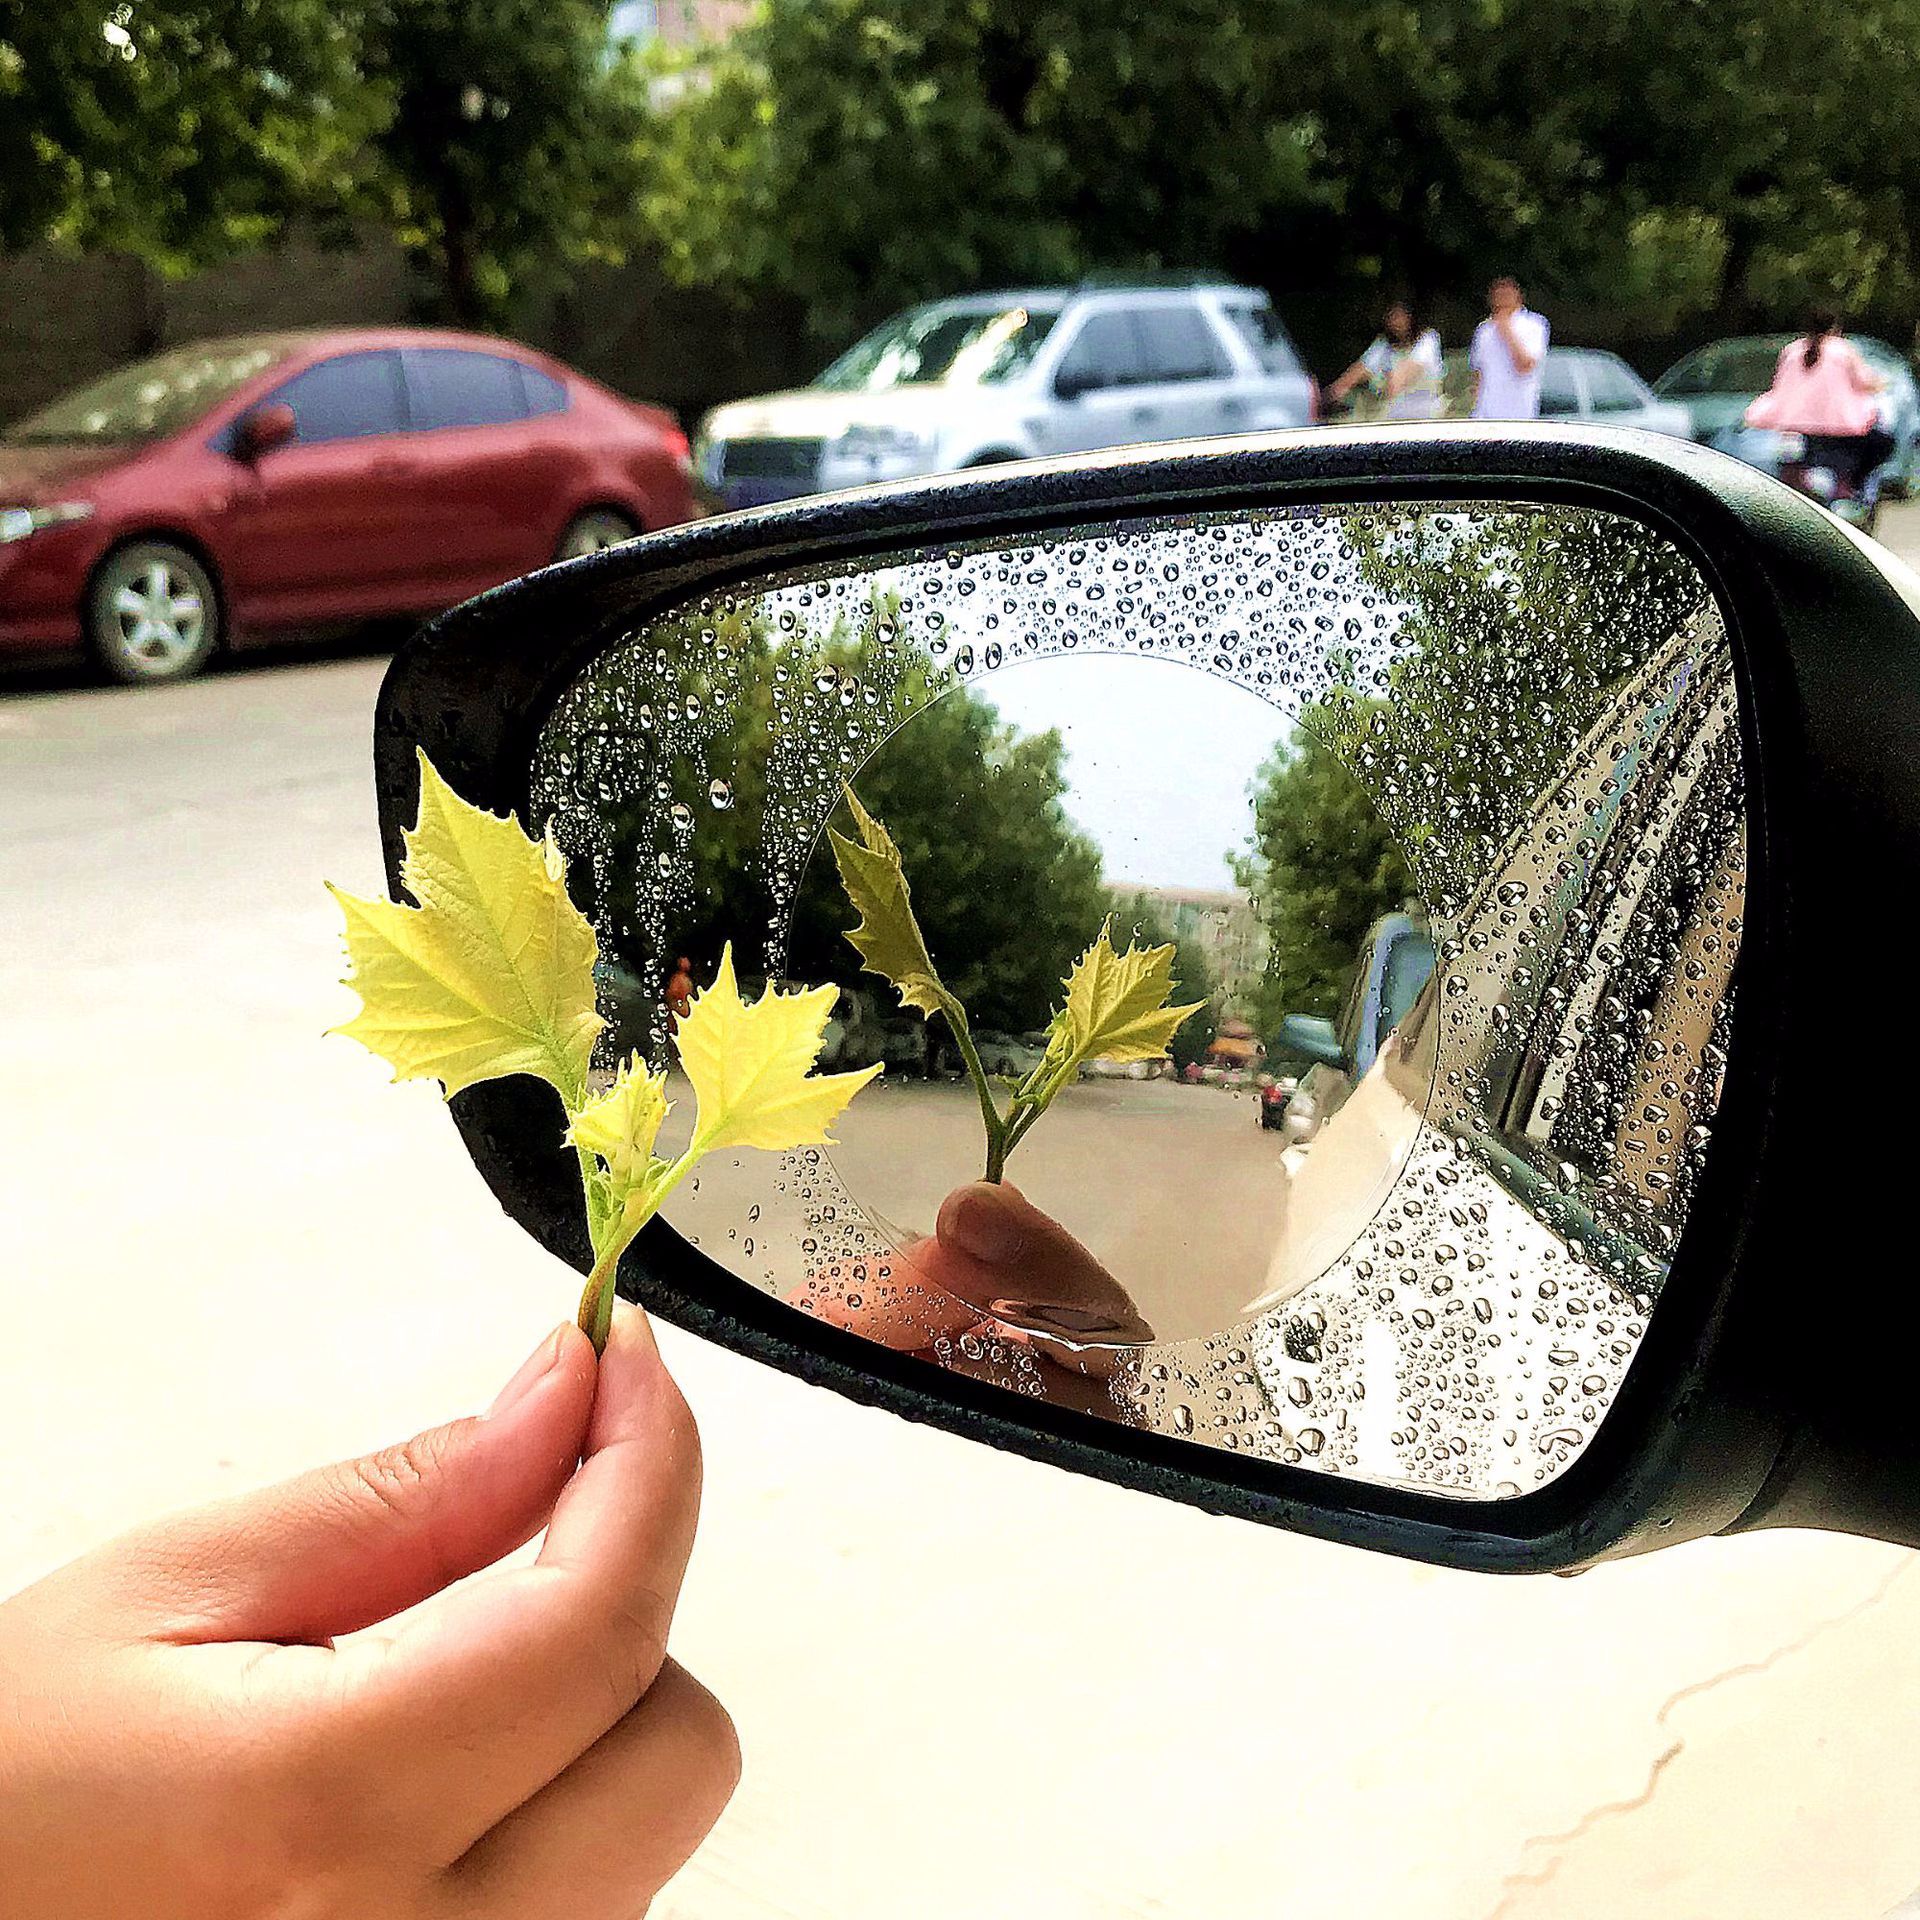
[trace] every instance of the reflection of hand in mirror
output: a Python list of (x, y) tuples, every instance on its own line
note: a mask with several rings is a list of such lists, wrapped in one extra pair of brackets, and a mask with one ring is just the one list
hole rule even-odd
[(895, 1252), (895, 1271), (884, 1278), (837, 1265), (816, 1275), (794, 1303), (823, 1319), (897, 1350), (923, 1351), (972, 1331), (1019, 1342), (1039, 1357), (1089, 1379), (1109, 1379), (1124, 1349), (1151, 1341), (1154, 1334), (1129, 1295), (1080, 1242), (1011, 1185), (977, 1182), (954, 1190), (940, 1208), (935, 1235), (905, 1241)]

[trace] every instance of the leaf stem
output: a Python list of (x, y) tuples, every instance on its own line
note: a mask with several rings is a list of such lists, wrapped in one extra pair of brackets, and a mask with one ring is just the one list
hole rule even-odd
[(964, 1016), (956, 1018), (949, 1011), (946, 1018), (960, 1048), (978, 1097), (987, 1134), (988, 1148), (984, 1180), (997, 1184), (1002, 1179), (1007, 1148), (1007, 1122), (998, 1110)]
[(597, 1356), (603, 1354), (609, 1334), (619, 1261), (642, 1221), (630, 1231), (615, 1231), (598, 1257), (585, 1282), (577, 1314), (577, 1324), (590, 1340)]
[(657, 1214), (662, 1203), (701, 1156), (704, 1148), (692, 1145), (678, 1160), (664, 1167), (658, 1178), (650, 1183), (643, 1206), (603, 1220), (596, 1242), (596, 1259), (583, 1287), (576, 1323), (592, 1342), (596, 1355), (603, 1354), (610, 1329), (619, 1262), (642, 1228)]

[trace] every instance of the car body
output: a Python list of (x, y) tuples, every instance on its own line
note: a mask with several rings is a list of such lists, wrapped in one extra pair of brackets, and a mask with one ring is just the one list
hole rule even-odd
[[(1562, 1238), (1604, 1246), (1610, 1266), (1630, 1287), (1653, 1284), (1664, 1270), (1646, 1226), (1674, 1209), (1674, 1180), (1654, 1172), (1622, 1176), (1617, 1161), (1653, 1169), (1666, 1109), (1613, 1106), (1595, 1093), (1624, 1053), (1608, 1037), (1602, 1001), (1643, 992), (1631, 984), (1645, 930), (1667, 912), (1686, 925), (1682, 974), (1659, 989), (1671, 1022), (1661, 1027), (1689, 1044), (1671, 1051), (1669, 1072), (1715, 1039), (1712, 1008), (1731, 976), (1735, 950), (1702, 919), (1674, 905), (1681, 882), (1662, 867), (1670, 846), (1695, 850), (1689, 872), (1731, 892), (1743, 889), (1745, 823), (1730, 827), (1713, 769), (1732, 727), (1728, 709), (1691, 657), (1691, 629), (1683, 625), (1653, 659), (1622, 684), (1566, 775), (1542, 796), (1462, 915), (1466, 951), (1498, 921), (1503, 899), (1536, 899), (1526, 948), (1514, 947), (1486, 1001), (1507, 1007), (1509, 1019), (1478, 1030), (1471, 1055), (1452, 1055), (1451, 1068), (1485, 1077), (1488, 1125), (1457, 1141), (1455, 1163), (1518, 1241), (1542, 1232), (1532, 1213), (1551, 1216)], [(1397, 913), (1377, 920), (1360, 947), (1356, 978), (1338, 1025), (1289, 1019), (1281, 1032), (1316, 1046), (1309, 1028), (1332, 1029), (1294, 1104), (1312, 1096), (1317, 1109), (1303, 1131), (1290, 1118), (1283, 1164), (1289, 1195), (1261, 1308), (1289, 1297), (1318, 1275), (1401, 1180), (1428, 1116), (1439, 1059), (1442, 990), (1432, 940), (1421, 921)], [(1588, 858), (1616, 873), (1597, 927), (1575, 927), (1576, 896), (1554, 885), (1573, 823), (1588, 837)], [(1576, 991), (1543, 990), (1542, 958), (1590, 936), (1607, 965), (1584, 975)], [(1650, 810), (1632, 797), (1635, 780), (1652, 764), (1667, 766), (1678, 806)], [(1587, 1102), (1589, 1125), (1569, 1131), (1556, 1124), (1563, 1106)], [(1533, 830), (1542, 821), (1558, 821), (1558, 838)]]
[[(1687, 409), (1696, 438), (1775, 475), (1787, 455), (1775, 435), (1745, 427), (1745, 414), (1751, 402), (1770, 387), (1780, 353), (1799, 335), (1778, 333), (1728, 338), (1696, 349), (1667, 369), (1655, 383), (1655, 392)], [(1885, 380), (1883, 423), (1894, 438), (1894, 451), (1875, 477), (1880, 488), (1909, 494), (1920, 481), (1920, 386), (1908, 361), (1888, 343), (1873, 336), (1847, 336), (1873, 372)]]
[(1046, 1035), (1016, 1036), (981, 1028), (971, 1035), (983, 1070), (990, 1076), (1016, 1080), (1023, 1079), (1040, 1065), (1046, 1056)]
[(1309, 1021), (1290, 1015), (1268, 1048), (1269, 1055), (1308, 1052), (1314, 1063), (1300, 1076), (1283, 1119), (1289, 1146), (1303, 1146), (1314, 1139), (1372, 1067), (1386, 1041), (1406, 1015), (1436, 970), (1435, 945), (1422, 917), (1398, 911), (1383, 916), (1373, 924), (1360, 945), (1348, 997), (1337, 1022)]
[[(1548, 351), (1542, 374), (1539, 418), (1546, 422), (1630, 427), (1693, 439), (1693, 423), (1685, 408), (1662, 398), (1620, 355), (1599, 349), (1553, 346)], [(1473, 378), (1465, 350), (1454, 350), (1443, 356), (1443, 418), (1462, 419), (1472, 416)]]
[(1298, 427), (1316, 418), (1317, 390), (1265, 293), (1251, 287), (1197, 280), (1187, 284), (1098, 284), (989, 293), (927, 303), (898, 314), (837, 358), (811, 387), (740, 400), (713, 410), (701, 426), (695, 453), (701, 479), (722, 506), (743, 507), (873, 482), (1030, 457), (1077, 453), (1123, 444)]
[[(543, 355), (497, 339), (439, 330), (394, 328), (248, 335), (182, 346), (84, 387), (0, 435), (0, 652), (71, 649), (100, 636), (89, 624), (104, 565), (129, 550), (178, 554), (215, 598), (214, 627), (235, 640), (385, 616), (429, 614), (574, 551), (691, 517), (696, 511), (686, 441), (670, 413), (628, 401)], [(106, 661), (128, 679), (177, 677), (159, 657), (144, 674), (135, 651), (126, 662)]]

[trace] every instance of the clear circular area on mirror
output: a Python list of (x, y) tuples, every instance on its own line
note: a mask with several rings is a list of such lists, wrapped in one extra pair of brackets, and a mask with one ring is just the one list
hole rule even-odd
[[(730, 948), (742, 985), (836, 986), (821, 1067), (882, 1067), (819, 1148), (710, 1156), (667, 1205), (670, 1228), (791, 1307), (1004, 1388), (1216, 1448), (1469, 1498), (1512, 1497), (1561, 1473), (1603, 1420), (1653, 1312), (1706, 1155), (1730, 1036), (1744, 891), (1744, 812), (1732, 662), (1719, 609), (1688, 559), (1639, 523), (1582, 509), (1494, 504), (1277, 511), (1103, 527), (1014, 545), (955, 547), (773, 578), (693, 603), (617, 637), (555, 705), (534, 757), (531, 817), (554, 831), (600, 939), (605, 1066), (636, 1048), (671, 1069), (674, 1021)], [(692, 1121), (683, 1084), (662, 1147)]]

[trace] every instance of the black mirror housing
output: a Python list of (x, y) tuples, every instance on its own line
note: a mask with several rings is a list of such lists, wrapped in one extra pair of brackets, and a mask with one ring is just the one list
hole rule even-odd
[[(1742, 1021), (1725, 1063), (1713, 1148), (1648, 1332), (1604, 1423), (1558, 1479), (1498, 1501), (1463, 1501), (1190, 1446), (946, 1374), (795, 1314), (656, 1222), (621, 1268), (621, 1291), (689, 1329), (839, 1392), (1039, 1459), (1210, 1509), (1442, 1564), (1496, 1571), (1561, 1571), (1715, 1532), (1778, 1524), (1827, 1526), (1920, 1545), (1920, 1443), (1906, 1410), (1920, 1308), (1897, 1253), (1912, 1120), (1896, 1074), (1857, 1075), (1844, 1123), (1788, 1133), (1779, 1104), (1794, 1075), (1830, 1051), (1830, 999), (1886, 901), (1920, 868), (1920, 587), (1902, 567), (1784, 488), (1709, 450), (1628, 431), (1451, 427), (1318, 432), (997, 469), (709, 520), (528, 577), (447, 614), (401, 649), (383, 687), (376, 720), (375, 771), (390, 887), (400, 897), (401, 832), (413, 819), (420, 749), (469, 800), (527, 817), (529, 768), (542, 721), (587, 662), (639, 619), (755, 573), (973, 539), (1159, 521), (1232, 508), (1493, 500), (1595, 507), (1651, 527), (1700, 569), (1726, 618), (1739, 693), (1750, 871), (1737, 979)], [(545, 1246), (584, 1269), (587, 1250), (549, 1092), (524, 1080), (470, 1087), (451, 1107), (475, 1161), (504, 1205)]]

